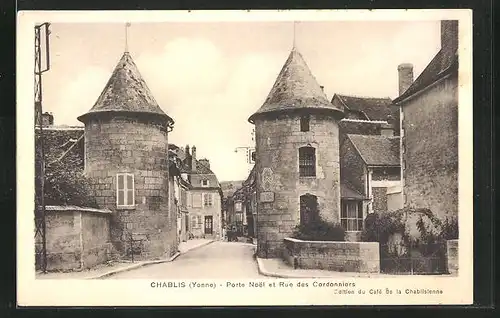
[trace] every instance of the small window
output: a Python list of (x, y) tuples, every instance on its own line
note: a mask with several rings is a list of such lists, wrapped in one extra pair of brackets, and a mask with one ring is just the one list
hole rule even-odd
[(299, 173), (300, 177), (314, 177), (316, 176), (315, 165), (316, 163), (315, 148), (308, 146), (306, 147), (299, 148)]
[(342, 201), (341, 218), (341, 225), (346, 231), (351, 232), (362, 231), (363, 227), (363, 213), (362, 202), (358, 201)]
[(310, 130), (310, 116), (308, 115), (302, 115), (300, 119), (300, 128), (301, 132), (306, 132)]
[(235, 205), (235, 211), (238, 212), (242, 211), (242, 203), (240, 202), (236, 202)]
[(205, 179), (203, 179), (201, 183), (202, 187), (208, 187), (209, 185), (209, 180)]
[(214, 205), (213, 204), (212, 198), (212, 194), (210, 193), (206, 193), (204, 194), (203, 195), (203, 199), (204, 205), (205, 207), (210, 206)]
[(127, 208), (134, 207), (135, 203), (134, 179), (134, 175), (127, 173), (121, 173), (117, 175), (117, 208)]

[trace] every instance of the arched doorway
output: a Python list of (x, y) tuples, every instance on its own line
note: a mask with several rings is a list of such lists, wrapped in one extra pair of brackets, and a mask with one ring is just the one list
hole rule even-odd
[(317, 197), (308, 193), (300, 196), (300, 224), (305, 225), (313, 221), (319, 217), (318, 204)]

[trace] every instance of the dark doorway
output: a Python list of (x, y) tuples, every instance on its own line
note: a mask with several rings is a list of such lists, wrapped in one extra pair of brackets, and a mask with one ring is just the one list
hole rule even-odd
[(300, 223), (301, 225), (305, 225), (315, 220), (318, 216), (318, 204), (317, 197), (313, 195), (309, 194), (305, 194), (300, 197)]
[(213, 217), (211, 216), (205, 216), (205, 234), (208, 235), (212, 235), (213, 233)]

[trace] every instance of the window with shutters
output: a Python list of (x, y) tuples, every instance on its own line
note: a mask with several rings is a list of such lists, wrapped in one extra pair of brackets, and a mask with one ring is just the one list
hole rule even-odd
[(204, 205), (205, 207), (209, 207), (213, 206), (212, 194), (210, 193), (204, 193), (203, 195), (203, 199)]
[(201, 208), (202, 206), (202, 202), (201, 193), (193, 193), (192, 196), (192, 207), (195, 208)]
[(346, 201), (348, 200), (342, 202), (341, 215), (341, 224), (344, 229), (349, 232), (353, 232), (362, 231), (363, 227), (363, 209), (361, 201)]
[(316, 177), (316, 161), (315, 148), (308, 146), (299, 148), (299, 177)]
[(135, 207), (135, 200), (134, 179), (134, 175), (129, 173), (118, 173), (117, 176), (117, 189), (116, 187), (117, 193), (116, 197), (117, 203), (117, 208), (131, 208)]
[(191, 218), (191, 228), (193, 229), (199, 227), (197, 226), (198, 224), (197, 220), (198, 222), (198, 220), (196, 215), (192, 215)]
[(181, 188), (180, 191), (180, 195), (181, 207), (186, 208), (188, 206), (187, 203), (187, 193), (185, 189)]

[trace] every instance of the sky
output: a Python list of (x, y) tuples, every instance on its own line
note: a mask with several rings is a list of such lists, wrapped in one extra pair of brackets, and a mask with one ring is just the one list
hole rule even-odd
[[(253, 125), (246, 121), (264, 102), (292, 47), (294, 36), (293, 22), (235, 22), (177, 23), (132, 23), (126, 35), (124, 24), (110, 23), (51, 23), (50, 57), (51, 69), (43, 75), (43, 110), (53, 113), (56, 125), (83, 125), (75, 118), (88, 111), (94, 104), (127, 46), (144, 79), (161, 108), (175, 120), (174, 130), (169, 134), (169, 142), (182, 147), (196, 145), (198, 158), (207, 158), (219, 181), (245, 180), (251, 168), (247, 163), (244, 147), (254, 147), (252, 136)], [(413, 63), (415, 79), (440, 49), (439, 21), (405, 22), (309, 21), (297, 23), (295, 29), (295, 44), (330, 100), (335, 93), (348, 95), (395, 98), (398, 94), (398, 77), (397, 66), (402, 63)]]

